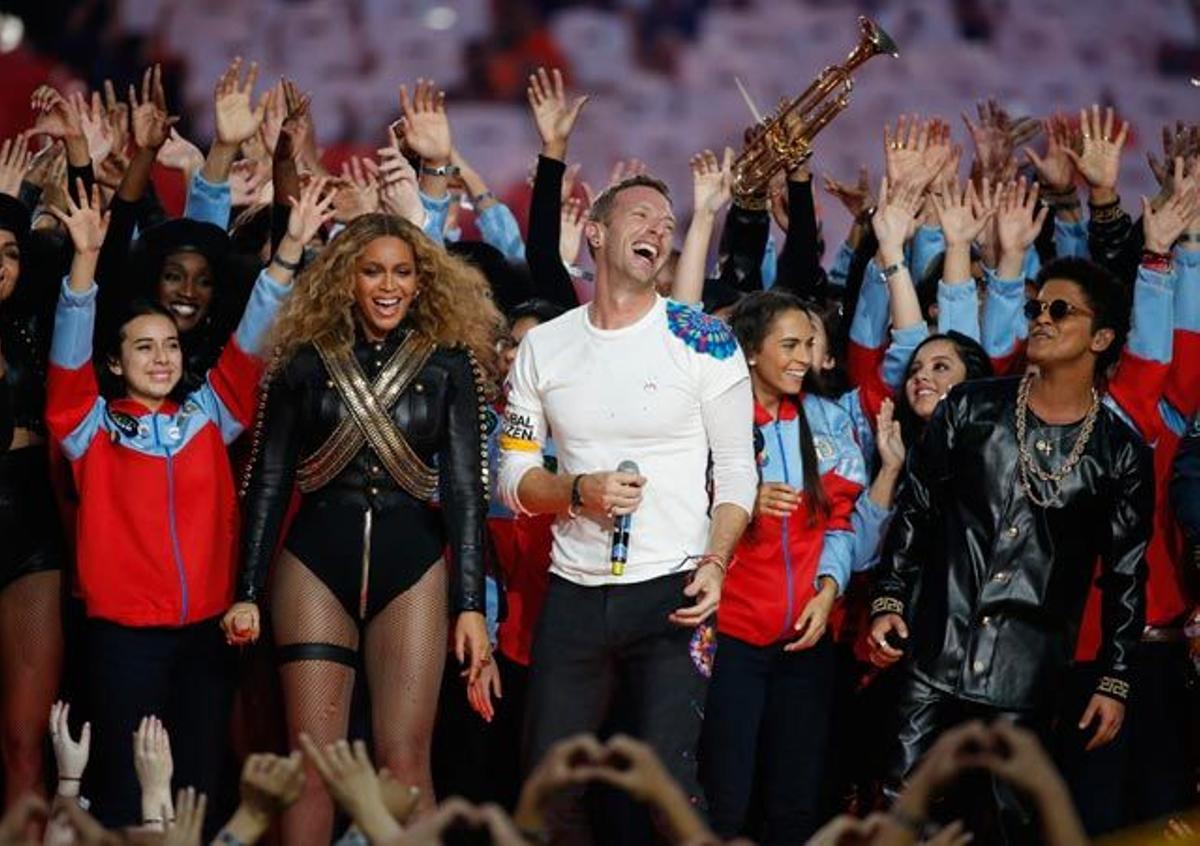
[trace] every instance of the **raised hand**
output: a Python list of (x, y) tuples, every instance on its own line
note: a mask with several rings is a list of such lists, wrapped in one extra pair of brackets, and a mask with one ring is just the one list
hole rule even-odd
[(380, 207), (378, 169), (373, 170), (365, 166), (363, 159), (352, 156), (349, 161), (342, 164), (341, 183), (336, 192), (334, 201), (335, 219), (340, 222), (346, 223), (362, 215), (377, 212)]
[(161, 79), (161, 66), (157, 64), (143, 73), (140, 101), (133, 85), (129, 85), (129, 100), (134, 143), (139, 148), (157, 150), (166, 142), (171, 126), (179, 120), (168, 116), (164, 91)]
[(42, 85), (35, 90), (31, 98), (31, 107), (37, 117), (32, 132), (38, 134), (45, 134), (58, 139), (83, 138), (83, 132), (78, 111), (59, 92), (49, 85)]
[(423, 226), (426, 219), (426, 213), (420, 199), (416, 172), (409, 161), (394, 147), (385, 147), (376, 150), (381, 159), (377, 167), (371, 159), (363, 163), (367, 171), (376, 175), (379, 181), (379, 198), (382, 211), (404, 218), (419, 227)]
[(1025, 147), (1024, 152), (1028, 160), (1037, 170), (1041, 184), (1046, 188), (1056, 191), (1065, 191), (1074, 187), (1075, 167), (1067, 151), (1072, 149), (1072, 132), (1069, 123), (1064, 115), (1055, 114), (1047, 118), (1044, 125), (1048, 143), (1045, 156), (1040, 156), (1030, 147)]
[(1069, 147), (1065, 148), (1066, 153), (1080, 173), (1094, 191), (1114, 192), (1119, 175), (1121, 154), (1128, 135), (1129, 123), (1123, 119), (1114, 132), (1114, 110), (1110, 107), (1106, 109), (1102, 121), (1099, 104), (1094, 104), (1090, 109), (1080, 110), (1080, 121), (1082, 136), (1082, 151), (1077, 152)]
[(286, 237), (302, 247), (308, 244), (326, 223), (334, 218), (333, 206), (335, 192), (330, 189), (330, 180), (323, 178), (316, 178), (302, 189), (299, 198), (289, 197), (288, 201), (292, 208), (289, 216)]
[(1147, 159), (1151, 170), (1159, 185), (1165, 189), (1169, 188), (1172, 171), (1172, 164), (1175, 159), (1181, 157), (1187, 160), (1200, 154), (1200, 125), (1188, 125), (1181, 121), (1177, 121), (1173, 129), (1169, 124), (1163, 126), (1161, 132), (1163, 155), (1161, 160), (1148, 150)]
[(922, 122), (917, 115), (900, 115), (894, 135), (890, 124), (885, 124), (884, 133), (885, 158), (888, 181), (894, 186), (912, 183), (922, 190), (933, 180), (942, 169), (951, 154), (948, 126), (938, 119)]
[(69, 725), (69, 703), (58, 701), (51, 707), (49, 729), (55, 756), (59, 779), (78, 782), (85, 770), (89, 759), (91, 730), (90, 723), (84, 723), (78, 741), (71, 737)]
[(695, 212), (715, 215), (730, 201), (732, 194), (732, 172), (733, 150), (727, 147), (720, 162), (710, 149), (691, 157), (690, 164), (693, 180), (694, 202), (693, 207)]
[(242, 770), (240, 787), (241, 803), (253, 812), (270, 818), (280, 813), (298, 799), (304, 786), (305, 778), (302, 753), (295, 751), (287, 758), (271, 754), (250, 755), (246, 760)]
[(450, 126), (444, 106), (445, 92), (437, 89), (433, 81), (420, 78), (417, 82), (411, 97), (406, 86), (400, 85), (400, 104), (403, 115), (399, 125), (404, 141), (410, 149), (431, 165), (438, 166), (449, 163), (452, 147)]
[(1038, 204), (1038, 184), (1027, 185), (1026, 180), (1022, 178), (1003, 187), (996, 213), (997, 232), (1002, 262), (1006, 256), (1015, 257), (1019, 262), (1023, 262), (1025, 252), (1035, 241), (1050, 210), (1048, 206)]
[(1012, 151), (1018, 137), (1030, 137), (1026, 130), (1015, 136), (1013, 124), (1006, 111), (993, 98), (976, 103), (978, 123), (973, 122), (966, 112), (962, 112), (962, 118), (975, 147), (975, 159), (980, 175), (992, 179), (1007, 179), (1009, 173), (1016, 171)]
[(283, 123), (289, 112), (289, 105), (282, 80), (264, 93), (264, 115), (260, 130), (260, 139), (268, 156), (273, 155), (278, 142)]
[(28, 148), (29, 133), (19, 133), (15, 138), (6, 139), (0, 147), (0, 193), (17, 197), (20, 191), (20, 186), (33, 159), (33, 155)]
[(174, 824), (169, 825), (161, 842), (163, 846), (200, 846), (202, 829), (207, 805), (207, 797), (204, 793), (197, 794), (194, 788), (190, 787), (178, 791), (176, 802), (176, 816)]
[(880, 410), (877, 416), (876, 438), (877, 450), (883, 468), (893, 471), (898, 471), (903, 467), (906, 455), (906, 448), (904, 444), (900, 422), (894, 418), (894, 402), (890, 399), (884, 399), (881, 404)]
[(563, 202), (560, 215), (560, 255), (564, 263), (568, 265), (576, 264), (581, 248), (583, 232), (587, 219), (585, 203), (577, 197), (571, 197)]
[(561, 71), (555, 67), (549, 74), (543, 66), (528, 78), (527, 96), (543, 146), (543, 155), (560, 160), (564, 158), (571, 133), (583, 107), (589, 99), (588, 95), (577, 96), (569, 103), (565, 93), (565, 86)]
[(232, 165), (228, 179), (231, 195), (231, 202), (234, 207), (254, 204), (260, 201), (262, 190), (271, 179), (270, 161), (259, 159), (241, 159)]
[(219, 78), (214, 91), (214, 98), (217, 140), (224, 144), (236, 145), (250, 138), (258, 132), (263, 121), (266, 108), (266, 97), (261, 98), (257, 108), (252, 108), (251, 101), (258, 72), (258, 64), (252, 61), (244, 80), (242, 76), (242, 58), (237, 56)]
[(173, 772), (173, 761), (168, 730), (158, 718), (152, 715), (142, 719), (133, 737), (133, 750), (134, 766), (141, 791), (143, 819), (162, 819), (164, 823), (171, 817), (171, 780)]
[(299, 737), (301, 748), (320, 775), (328, 791), (337, 804), (351, 817), (371, 842), (382, 842), (400, 832), (399, 825), (387, 810), (380, 786), (380, 781), (367, 753), (365, 744), (360, 739), (351, 744), (343, 739), (319, 749), (307, 734), (301, 733)]
[[(962, 244), (968, 245), (978, 237), (993, 215), (995, 210), (977, 196), (973, 183), (968, 182), (964, 191), (955, 180), (947, 188), (943, 193), (931, 195), (931, 200), (948, 246)], [(990, 184), (985, 180), (983, 191), (990, 195)]]
[(852, 217), (856, 219), (864, 212), (874, 207), (875, 201), (870, 189), (870, 174), (866, 165), (862, 165), (859, 169), (856, 183), (842, 182), (837, 180), (827, 174), (823, 176), (823, 186), (826, 192), (838, 200)]
[(53, 207), (49, 209), (62, 223), (71, 237), (76, 255), (98, 255), (110, 222), (110, 211), (101, 212), (102, 202), (101, 188), (98, 184), (93, 184), (90, 202), (82, 178), (77, 183), (78, 205), (68, 192), (65, 210)]
[(611, 187), (631, 177), (648, 173), (647, 165), (640, 159), (633, 157), (627, 160), (618, 159), (614, 164), (610, 172), (608, 184)]
[(130, 113), (128, 103), (118, 98), (112, 80), (106, 79), (103, 84), (104, 94), (104, 116), (112, 138), (112, 152), (117, 155), (125, 156), (129, 137), (130, 127)]
[(1196, 216), (1200, 205), (1200, 195), (1197, 188), (1189, 186), (1184, 189), (1183, 159), (1176, 159), (1174, 183), (1179, 187), (1156, 211), (1148, 198), (1142, 196), (1144, 241), (1146, 250), (1159, 253), (1169, 253), (1174, 243), (1188, 226), (1192, 218)]
[(916, 216), (920, 208), (924, 186), (912, 181), (893, 186), (888, 177), (884, 177), (881, 182), (879, 197), (879, 204), (872, 218), (872, 225), (879, 243), (880, 256), (890, 263), (896, 259), (897, 254), (902, 256), (904, 243), (915, 222)]
[(158, 151), (157, 162), (165, 167), (182, 171), (189, 175), (202, 167), (204, 162), (204, 155), (199, 148), (180, 135), (175, 128), (171, 128), (165, 141)]
[(109, 122), (99, 91), (93, 91), (89, 100), (80, 92), (76, 92), (69, 97), (71, 106), (79, 116), (81, 126), (93, 164), (101, 163), (114, 149), (115, 135)]

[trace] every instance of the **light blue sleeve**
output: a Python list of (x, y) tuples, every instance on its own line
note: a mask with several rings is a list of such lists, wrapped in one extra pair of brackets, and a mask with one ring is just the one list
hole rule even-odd
[(868, 490), (864, 490), (858, 498), (852, 520), (855, 543), (852, 572), (861, 572), (875, 568), (879, 560), (883, 537), (893, 512), (893, 509), (886, 509), (873, 502), (870, 498)]
[[(831, 440), (837, 445), (837, 462), (831, 471), (839, 478), (862, 489), (867, 487), (866, 463), (859, 443), (855, 436), (853, 419), (837, 404), (826, 403), (822, 405), (826, 411), (821, 422)], [(849, 519), (850, 529), (840, 528), (826, 531), (814, 584), (818, 590), (821, 576), (833, 577), (838, 586), (838, 595), (842, 594), (848, 586), (855, 558), (855, 536), (853, 530), (853, 510)]]
[(1025, 300), (1025, 278), (1004, 280), (996, 277), (993, 270), (986, 269), (986, 291), (982, 325), (982, 346), (991, 358), (1000, 358), (1011, 354), (1019, 341), (1026, 337), (1028, 328), (1023, 312)]
[(450, 197), (448, 193), (439, 198), (430, 197), (423, 192), (419, 192), (421, 203), (426, 212), (426, 219), (422, 230), (431, 240), (440, 245), (444, 244), (444, 230), (450, 204)]
[(885, 280), (873, 258), (867, 264), (850, 328), (849, 338), (852, 342), (865, 349), (878, 349), (883, 346), (890, 317), (890, 293)]
[(891, 340), (885, 354), (881, 369), (881, 375), (885, 384), (894, 391), (899, 389), (905, 380), (909, 363), (917, 346), (929, 336), (928, 326), (923, 322), (908, 327), (891, 330)]
[(911, 256), (909, 262), (912, 277), (915, 283), (919, 283), (924, 277), (931, 262), (941, 253), (945, 251), (945, 240), (941, 227), (923, 225), (918, 227), (911, 242)]
[(508, 206), (500, 202), (496, 202), (478, 214), (476, 220), (483, 240), (498, 250), (510, 261), (523, 261), (525, 257), (525, 246), (517, 221)]
[(1161, 363), (1170, 363), (1173, 345), (1173, 330), (1166, 327), (1175, 327), (1175, 272), (1164, 274), (1139, 266), (1134, 287), (1130, 328), (1127, 343), (1128, 351), (1139, 359)]
[(1071, 222), (1064, 222), (1056, 217), (1054, 223), (1054, 242), (1057, 257), (1071, 257), (1090, 258), (1088, 246), (1086, 225), (1082, 220)]
[(777, 266), (778, 258), (776, 249), (774, 239), (768, 235), (765, 246), (760, 271), (763, 290), (770, 290), (775, 284), (777, 276)]
[(228, 228), (232, 205), (231, 189), (228, 181), (219, 184), (209, 183), (198, 170), (192, 178), (187, 195), (184, 216), (195, 221), (212, 223), (224, 230)]
[(963, 282), (949, 283), (939, 280), (937, 289), (938, 315), (938, 333), (944, 333), (954, 330), (978, 341), (980, 337), (978, 290), (975, 280), (972, 278)]
[(489, 640), (494, 649), (498, 639), (498, 634), (500, 603), (499, 588), (495, 579), (490, 576), (485, 576), (485, 622)]
[(1175, 266), (1177, 277), (1175, 287), (1175, 329), (1196, 333), (1200, 333), (1200, 251), (1176, 249), (1174, 253)]
[(838, 248), (831, 266), (828, 272), (829, 283), (835, 287), (846, 288), (850, 266), (854, 255), (854, 251), (847, 242), (843, 241)]

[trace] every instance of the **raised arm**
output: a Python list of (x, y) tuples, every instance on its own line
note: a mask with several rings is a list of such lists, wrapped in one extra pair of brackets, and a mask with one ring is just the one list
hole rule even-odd
[(475, 211), (476, 221), (484, 241), (497, 248), (509, 261), (522, 261), (525, 256), (525, 245), (516, 219), (509, 207), (496, 197), (478, 171), (474, 169), (466, 158), (456, 148), (451, 151), (451, 161), (459, 170), (459, 174), (466, 188)]
[(538, 160), (531, 202), (526, 255), (536, 294), (568, 309), (579, 304), (569, 274), (562, 262), (559, 249), (562, 182), (569, 139), (581, 111), (588, 99), (587, 94), (568, 101), (561, 72), (555, 68), (549, 75), (543, 67), (538, 72), (530, 76), (527, 94), (537, 130), (542, 140), (542, 150)]
[(241, 144), (258, 134), (262, 124), (266, 108), (266, 96), (261, 97), (257, 108), (252, 106), (253, 91), (258, 75), (258, 64), (252, 61), (244, 78), (242, 74), (242, 59), (238, 56), (218, 79), (214, 93), (216, 135), (200, 175), (208, 183), (214, 185), (226, 183)]
[(693, 215), (684, 241), (672, 286), (671, 297), (680, 302), (698, 305), (701, 301), (706, 271), (707, 257), (717, 215), (730, 199), (732, 182), (731, 171), (733, 151), (726, 147), (723, 161), (719, 161), (711, 149), (693, 156), (690, 162), (694, 191)]

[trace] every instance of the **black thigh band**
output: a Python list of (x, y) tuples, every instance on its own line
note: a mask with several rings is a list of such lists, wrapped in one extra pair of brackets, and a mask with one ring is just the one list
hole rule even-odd
[(303, 661), (325, 661), (342, 664), (353, 669), (358, 669), (358, 652), (353, 649), (339, 645), (315, 642), (308, 643), (296, 643), (276, 647), (276, 653), (277, 663), (282, 664)]

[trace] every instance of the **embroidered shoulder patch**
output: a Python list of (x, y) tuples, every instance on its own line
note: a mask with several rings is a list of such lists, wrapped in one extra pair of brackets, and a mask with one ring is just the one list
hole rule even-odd
[(733, 355), (737, 348), (737, 342), (732, 332), (727, 325), (695, 308), (668, 299), (666, 306), (667, 321), (671, 332), (691, 348), (700, 353), (710, 355), (718, 359), (725, 359)]

